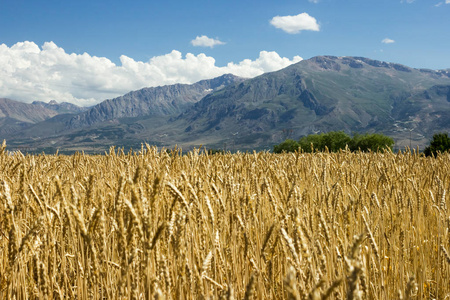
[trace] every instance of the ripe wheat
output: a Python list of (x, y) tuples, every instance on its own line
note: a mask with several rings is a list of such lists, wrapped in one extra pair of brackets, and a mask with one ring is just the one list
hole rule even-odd
[(263, 152), (209, 155), (196, 149), (183, 156), (179, 149), (169, 152), (146, 146), (139, 151), (126, 153), (113, 148), (104, 155), (25, 155), (19, 152), (7, 153), (3, 144), (0, 153), (0, 299), (54, 298), (103, 299), (342, 299), (442, 299), (450, 297), (450, 213), (449, 209), (450, 155), (440, 155), (436, 158), (426, 158), (415, 152), (396, 153), (304, 153), (274, 154)]

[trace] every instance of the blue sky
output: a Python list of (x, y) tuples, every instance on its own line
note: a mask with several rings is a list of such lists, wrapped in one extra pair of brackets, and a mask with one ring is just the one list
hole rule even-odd
[[(0, 96), (29, 102), (33, 100), (49, 101), (53, 99), (87, 105), (142, 87), (180, 82), (188, 83), (229, 72), (248, 77), (279, 69), (297, 61), (319, 55), (358, 56), (399, 63), (418, 68), (445, 69), (450, 67), (450, 0), (282, 0), (276, 1), (254, 0), (140, 1), (113, 1), (0, 0), (0, 64), (9, 66), (0, 73)], [(32, 72), (39, 75), (32, 76), (27, 73)]]

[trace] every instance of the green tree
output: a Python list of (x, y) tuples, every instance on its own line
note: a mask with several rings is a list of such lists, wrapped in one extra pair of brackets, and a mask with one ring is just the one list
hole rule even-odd
[(424, 154), (427, 156), (436, 156), (439, 152), (443, 153), (450, 150), (450, 137), (449, 139), (448, 133), (436, 133), (438, 134), (434, 134), (429, 146), (427, 146), (424, 150)]
[(325, 151), (325, 148), (332, 152), (336, 152), (341, 149), (345, 149), (346, 145), (348, 145), (351, 139), (345, 132), (341, 131), (332, 131), (332, 132), (317, 134), (310, 135), (303, 137), (299, 140), (300, 147), (306, 152), (311, 152), (312, 150)]
[(273, 152), (275, 153), (290, 152), (294, 152), (300, 148), (299, 144), (295, 141), (291, 139), (286, 139), (285, 141), (278, 145), (275, 145), (274, 148)]
[(377, 151), (385, 149), (391, 149), (394, 144), (394, 140), (390, 137), (380, 134), (375, 133), (371, 134), (365, 133), (367, 134), (355, 134), (349, 144), (350, 151), (356, 151), (360, 150), (361, 151), (366, 152), (370, 150), (373, 151)]
[(394, 142), (393, 138), (380, 134), (355, 134), (352, 138), (343, 131), (333, 131), (331, 132), (318, 134), (314, 134), (302, 137), (298, 142), (289, 139), (278, 145), (274, 146), (274, 153), (289, 152), (294, 152), (300, 147), (304, 152), (320, 151), (324, 151), (327, 149), (332, 152), (336, 152), (342, 149), (345, 149), (347, 145), (351, 151), (376, 151), (386, 149), (392, 149)]
[(323, 138), (323, 134), (312, 134), (314, 135), (310, 135), (302, 137), (299, 141), (299, 145), (302, 149), (303, 151), (307, 152), (311, 152), (315, 150), (323, 151), (325, 147)]
[(341, 149), (345, 149), (345, 148), (351, 141), (351, 139), (349, 135), (342, 131), (333, 131), (326, 134), (324, 134), (323, 139), (324, 144), (329, 150), (333, 152), (337, 152)]

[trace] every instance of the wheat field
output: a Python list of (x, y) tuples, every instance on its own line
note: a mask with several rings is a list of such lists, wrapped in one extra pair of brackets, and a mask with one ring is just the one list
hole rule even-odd
[(271, 154), (267, 152), (208, 155), (198, 149), (183, 155), (180, 150), (160, 151), (146, 145), (139, 151), (125, 153), (113, 148), (104, 155), (25, 155), (19, 152), (7, 153), (4, 143), (0, 153), (0, 299), (443, 299), (450, 298), (450, 219), (448, 190), (450, 186), (450, 154), (427, 159), (416, 152), (392, 153), (312, 153)]

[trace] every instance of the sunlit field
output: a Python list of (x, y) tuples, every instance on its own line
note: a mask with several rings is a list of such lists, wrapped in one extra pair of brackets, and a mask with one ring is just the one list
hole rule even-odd
[(28, 155), (6, 152), (3, 145), (0, 154), (0, 299), (13, 299), (280, 299), (444, 299), (450, 297), (450, 214), (449, 210), (450, 154), (428, 159), (416, 153), (306, 153), (273, 154), (265, 152), (208, 155), (198, 150), (184, 154), (176, 150), (168, 152), (145, 146), (139, 152), (127, 153), (113, 148), (104, 155)]

